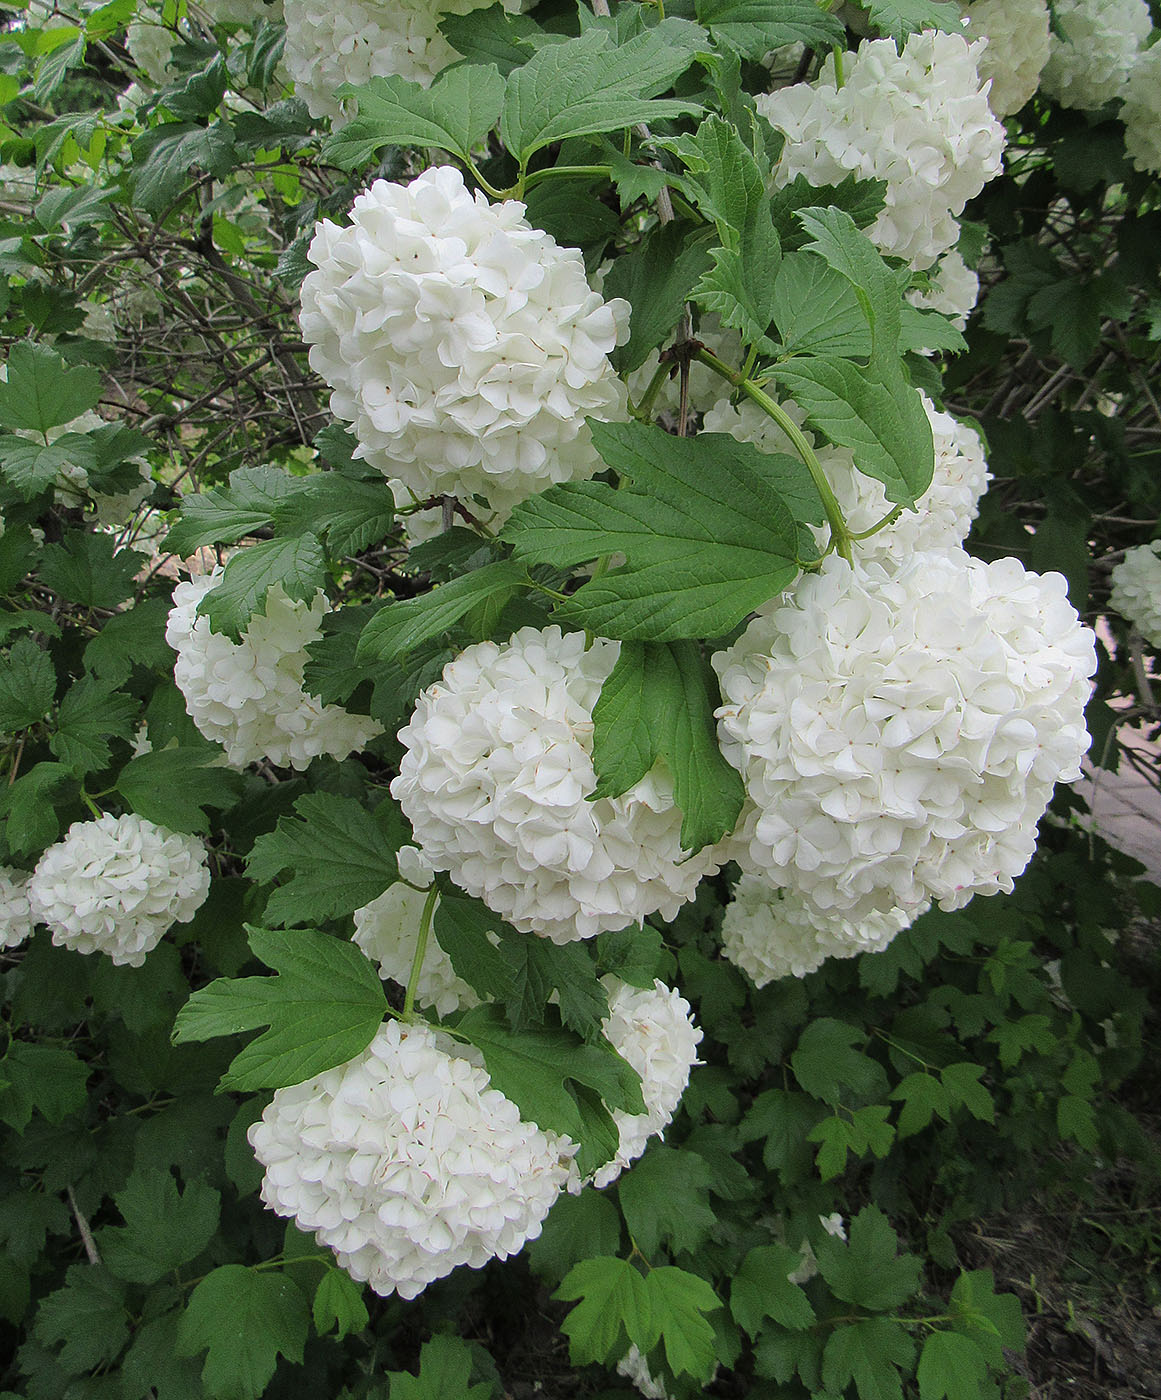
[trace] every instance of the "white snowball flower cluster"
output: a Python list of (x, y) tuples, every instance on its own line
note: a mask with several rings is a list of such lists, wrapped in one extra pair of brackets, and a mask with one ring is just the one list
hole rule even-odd
[(977, 894), (1007, 892), (1034, 852), (1037, 825), (1057, 781), (1075, 781), (1088, 743), (1083, 714), (1095, 665), (1094, 639), (1068, 602), (1063, 576), (1031, 574), (1014, 558), (986, 563), (949, 549), (919, 553), (900, 565), (861, 561), (855, 568), (833, 555), (769, 616), (756, 618), (736, 644), (713, 657), (725, 701), (717, 713), (723, 754), (744, 776), (748, 801), (736, 840), (736, 858), (746, 873), (795, 892), (809, 908), (859, 924), (897, 909), (910, 920), (931, 901), (956, 910)]
[(1109, 605), (1132, 625), (1151, 646), (1161, 649), (1161, 540), (1128, 549), (1123, 560), (1112, 569)]
[(682, 815), (673, 800), (672, 780), (659, 765), (619, 798), (588, 801), (597, 784), (592, 762), (593, 707), (619, 653), (620, 643), (598, 639), (586, 652), (584, 634), (523, 628), (502, 646), (487, 641), (472, 646), (445, 667), (441, 680), (420, 695), (412, 719), (398, 736), (406, 751), (390, 791), (408, 816), (425, 859), (522, 931), (539, 934), (561, 943), (625, 927), (657, 911), (668, 920), (692, 897), (701, 878), (721, 865), (717, 849), (708, 847), (691, 857), (680, 846)]
[(30, 873), (0, 865), (0, 949), (12, 948), (20, 944), (32, 934), (35, 922), (30, 903), (28, 888)]
[[(954, 548), (965, 539), (978, 512), (978, 503), (990, 479), (979, 433), (934, 406), (924, 393), (920, 395), (933, 433), (935, 460), (933, 479), (915, 511), (905, 510), (894, 523), (856, 545), (860, 559), (905, 559), (919, 550)], [(814, 443), (811, 433), (806, 432), (853, 534), (868, 530), (887, 516), (892, 508), (882, 484), (858, 471), (849, 450)], [(705, 416), (704, 430), (729, 433), (739, 440), (752, 442), (767, 451), (794, 454), (794, 448), (777, 424), (753, 402), (745, 399), (735, 407), (727, 400), (722, 400)], [(799, 425), (805, 416), (799, 406), (788, 400), (781, 405)], [(826, 526), (812, 528), (818, 545), (823, 546), (829, 533)]]
[(657, 979), (651, 989), (635, 988), (610, 975), (602, 979), (610, 994), (609, 1013), (601, 1022), (605, 1036), (626, 1062), (639, 1074), (646, 1113), (634, 1115), (616, 1109), (611, 1113), (620, 1135), (617, 1154), (593, 1174), (592, 1181), (598, 1189), (611, 1183), (621, 1171), (644, 1152), (650, 1138), (663, 1132), (673, 1116), (688, 1083), (703, 1033), (694, 1021), (689, 1004), (680, 994)]
[(1161, 43), (1156, 43), (1139, 56), (1123, 92), (1124, 100), (1120, 115), (1125, 127), (1125, 143), (1126, 151), (1136, 169), (1143, 172), (1161, 173)]
[(914, 268), (928, 268), (959, 239), (957, 219), (966, 204), (1000, 171), (1005, 132), (991, 110), (975, 64), (983, 44), (969, 44), (962, 35), (923, 31), (909, 37), (901, 54), (891, 39), (871, 41), (844, 56), (843, 82), (837, 82), (834, 55), (826, 57), (816, 85), (798, 84), (756, 98), (758, 111), (788, 138), (776, 175), (781, 183), (803, 174), (814, 185), (837, 184), (852, 172), (862, 179), (886, 179), (886, 206), (867, 233), (883, 253), (907, 260)]
[(165, 639), (177, 653), (175, 680), (185, 699), (187, 711), (202, 735), (224, 746), (230, 765), (238, 769), (262, 759), (301, 770), (322, 753), (342, 759), (383, 731), (376, 721), (320, 700), (302, 689), (307, 645), (322, 636), (321, 620), (331, 607), (321, 589), (311, 604), (289, 598), (279, 583), (270, 588), (263, 612), (255, 613), (238, 643), (210, 630), (209, 618), (196, 614), (199, 603), (220, 581), (221, 571), (175, 586)]
[(1046, 0), (975, 0), (964, 9), (968, 24), (967, 33), (970, 38), (984, 37), (989, 42), (977, 61), (981, 79), (992, 83), (988, 98), (992, 111), (1001, 118), (1019, 111), (1037, 90), (1050, 50), (1050, 17)]
[(884, 911), (872, 910), (856, 923), (833, 910), (820, 910), (793, 889), (774, 889), (765, 880), (743, 874), (724, 913), (721, 929), (724, 956), (745, 972), (757, 987), (787, 976), (803, 977), (818, 969), (829, 958), (847, 958), (884, 949), (915, 917), (897, 908)]
[[(400, 877), (412, 883), (396, 883), (372, 902), (354, 913), (355, 930), (353, 940), (378, 966), (382, 977), (407, 987), (427, 894), (413, 885), (430, 884), (431, 875), (415, 847), (405, 846), (398, 853)], [(433, 1008), (440, 1017), (477, 1005), (479, 1000), (472, 988), (456, 974), (450, 959), (433, 935), (428, 941), (416, 986), (415, 1004), (421, 1008)], [(433, 909), (438, 909), (438, 895)]]
[(932, 271), (932, 286), (926, 293), (916, 289), (908, 293), (908, 300), (917, 307), (936, 311), (949, 317), (958, 330), (964, 331), (970, 313), (977, 303), (979, 292), (979, 279), (977, 274), (969, 268), (957, 250), (953, 249), (941, 257)]
[(133, 813), (116, 817), (106, 812), (96, 820), (72, 823), (63, 840), (49, 847), (38, 862), (27, 889), (34, 917), (51, 928), (53, 943), (82, 953), (103, 952), (116, 964), (139, 967), (172, 924), (189, 922), (205, 899), (211, 885), (204, 844), (196, 837), (171, 831)]
[(1050, 39), (1050, 56), (1041, 78), (1041, 87), (1064, 106), (1095, 111), (1123, 95), (1124, 88), (1144, 42), (1153, 27), (1146, 0), (1055, 0), (1054, 8), (1057, 30)]
[(493, 1258), (505, 1258), (539, 1235), (543, 1221), (568, 1177), (571, 1145), (521, 1119), (516, 1105), (490, 1086), (488, 1074), (465, 1059), (446, 1053), (430, 1026), (386, 1021), (364, 1054), (303, 1084), (279, 1090), (248, 1136), (265, 1173), (261, 1195), (268, 1206), (335, 1251), (340, 1265), (379, 1294), (413, 1298), (428, 1284), (463, 1264), (477, 1269)]
[[(314, 117), (329, 117), (337, 127), (345, 116), (334, 94), (341, 84), (364, 85), (373, 77), (397, 75), (427, 87), (440, 70), (460, 57), (438, 30), (439, 19), (448, 14), (464, 15), (487, 5), (487, 0), (339, 0), (324, 6), (314, 0), (285, 0), (285, 17), (287, 29), (285, 63), (297, 91)], [(501, 0), (504, 10), (518, 12), (520, 0)]]
[(601, 466), (584, 419), (624, 417), (625, 391), (606, 356), (627, 337), (629, 306), (623, 299), (606, 302), (588, 286), (581, 255), (528, 224), (519, 201), (490, 204), (483, 194), (470, 195), (458, 170), (447, 166), (429, 169), (406, 186), (379, 180), (354, 202), (350, 227), (320, 222), (307, 254), (316, 269), (303, 281), (301, 323), (312, 366), (332, 387), (330, 409), (352, 426), (360, 444), (355, 453), (421, 499), (437, 494), (482, 495), (493, 511), (502, 512), (552, 483), (588, 477)]

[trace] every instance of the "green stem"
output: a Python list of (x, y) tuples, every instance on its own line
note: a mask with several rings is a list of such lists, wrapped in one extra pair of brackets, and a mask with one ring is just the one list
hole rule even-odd
[(509, 192), (499, 190), (488, 181), (483, 175), (474, 161), (469, 157), (464, 158), (474, 179), (492, 199), (502, 200), (510, 197)]
[(703, 347), (696, 352), (696, 358), (727, 380), (758, 405), (770, 417), (775, 421), (789, 439), (809, 471), (821, 498), (831, 532), (831, 547), (850, 563), (852, 557), (850, 545), (851, 537), (841, 507), (809, 442), (785, 409), (742, 373), (737, 373), (711, 352)]
[(406, 989), (402, 1015), (405, 1020), (412, 1016), (418, 982), (431, 930), (435, 905), (439, 896), (438, 885), (433, 884), (427, 895), (421, 917), (418, 939)]
[(633, 412), (635, 416), (641, 419), (648, 419), (658, 392), (672, 370), (672, 365), (662, 362), (657, 367), (645, 391)]
[(102, 815), (101, 811), (83, 788), (80, 793), (82, 800), (92, 813), (94, 817), (99, 820)]
[(522, 186), (518, 186), (519, 192), (513, 197), (520, 197), (530, 191), (545, 180), (554, 177), (604, 176), (611, 179), (612, 170), (608, 165), (551, 166), (536, 171), (526, 177)]
[(903, 512), (903, 506), (896, 506), (876, 524), (863, 532), (853, 533), (849, 536), (852, 540), (859, 541), (869, 538), (895, 522)]

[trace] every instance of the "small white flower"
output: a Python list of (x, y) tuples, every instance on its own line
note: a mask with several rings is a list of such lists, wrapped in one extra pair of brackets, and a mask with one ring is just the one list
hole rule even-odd
[(1034, 852), (1038, 822), (1058, 781), (1074, 781), (1089, 741), (1083, 720), (1095, 659), (1093, 632), (1081, 625), (1059, 574), (1035, 575), (1012, 558), (985, 563), (956, 550), (920, 552), (901, 564), (871, 561), (853, 568), (835, 555), (714, 659), (724, 702), (718, 713), (722, 752), (744, 777), (748, 802), (734, 844), (743, 871), (800, 896), (805, 907), (861, 926), (874, 916), (914, 918), (929, 900), (956, 910), (977, 894), (1008, 892)]
[(602, 979), (610, 994), (609, 1014), (602, 1021), (603, 1032), (616, 1051), (641, 1077), (646, 1113), (634, 1115), (614, 1109), (612, 1115), (620, 1134), (617, 1155), (595, 1172), (591, 1180), (598, 1189), (611, 1183), (627, 1165), (643, 1153), (650, 1138), (663, 1132), (671, 1120), (686, 1088), (703, 1033), (694, 1021), (689, 1004), (677, 992), (657, 979), (652, 989), (637, 989), (610, 975)]
[(1110, 607), (1131, 623), (1151, 646), (1161, 649), (1161, 540), (1128, 549), (1121, 562), (1111, 572)]
[(535, 933), (562, 943), (631, 925), (658, 911), (667, 920), (693, 895), (702, 876), (718, 869), (722, 859), (714, 847), (689, 856), (680, 845), (682, 814), (674, 804), (672, 779), (660, 763), (621, 797), (589, 801), (597, 784), (592, 762), (593, 707), (619, 653), (620, 643), (599, 639), (586, 651), (584, 634), (524, 628), (504, 644), (477, 643), (447, 665), (440, 680), (421, 694), (410, 722), (397, 736), (406, 751), (390, 790), (408, 817), (426, 860), (523, 932)]
[(1092, 110), (1098, 109), (1124, 95), (1125, 87), (1143, 44), (1153, 28), (1147, 0), (1055, 0), (1054, 9), (1057, 30), (1050, 38), (1050, 56), (1041, 78), (1041, 87), (1064, 106)]
[(961, 35), (926, 30), (909, 36), (901, 54), (891, 39), (864, 42), (856, 52), (843, 55), (843, 83), (837, 81), (834, 56), (827, 56), (815, 85), (797, 84), (756, 98), (758, 111), (788, 138), (775, 174), (779, 185), (802, 175), (814, 185), (838, 184), (851, 172), (861, 179), (885, 179), (887, 204), (867, 233), (881, 252), (904, 259), (917, 269), (929, 267), (959, 240), (958, 218), (964, 207), (1000, 171), (1005, 132), (988, 105), (987, 89), (976, 68), (983, 44), (971, 44)]
[(932, 272), (932, 286), (928, 292), (913, 290), (908, 293), (908, 300), (917, 307), (937, 311), (949, 317), (958, 330), (964, 331), (970, 313), (977, 303), (979, 291), (979, 279), (976, 273), (968, 268), (961, 255), (954, 249), (941, 257)]
[(15, 948), (32, 934), (35, 923), (30, 904), (28, 888), (30, 873), (0, 865), (0, 949)]
[(354, 455), (369, 462), (418, 500), (441, 494), (483, 497), (488, 511), (504, 518), (516, 503), (556, 482), (587, 478), (601, 467), (584, 417), (612, 420), (625, 417), (625, 392), (607, 356), (628, 334), (628, 302), (602, 300), (586, 280), (582, 256), (526, 222), (524, 205), (511, 199), (491, 205), (482, 193), (471, 196), (456, 168), (432, 167), (406, 186), (379, 180), (355, 200), (348, 228), (321, 221), (307, 254), (315, 269), (303, 281), (301, 323), (312, 366), (331, 387), (330, 409), (353, 428), (359, 443)]
[(140, 966), (171, 925), (190, 921), (203, 902), (211, 885), (205, 846), (197, 837), (171, 831), (133, 813), (116, 817), (106, 813), (96, 820), (72, 823), (63, 840), (44, 851), (27, 888), (33, 914), (50, 928), (54, 943), (83, 953), (104, 952), (117, 965)]
[(653, 1377), (648, 1367), (647, 1360), (636, 1345), (631, 1344), (627, 1353), (616, 1365), (617, 1374), (627, 1378), (646, 1400), (674, 1400), (664, 1385)]
[(987, 45), (977, 61), (981, 79), (992, 82), (988, 97), (992, 109), (999, 118), (1019, 111), (1035, 93), (1050, 52), (1050, 19), (1046, 0), (974, 0), (964, 10), (968, 23), (967, 35), (971, 38), (986, 37)]
[(185, 698), (187, 710), (202, 735), (224, 746), (230, 765), (238, 769), (262, 759), (301, 770), (322, 753), (343, 759), (382, 732), (381, 726), (369, 717), (353, 714), (304, 691), (303, 684), (308, 644), (322, 637), (321, 619), (331, 608), (321, 589), (311, 604), (289, 598), (279, 583), (270, 588), (263, 611), (252, 616), (238, 643), (210, 630), (209, 618), (196, 614), (199, 603), (220, 581), (221, 571), (175, 586), (165, 639), (176, 652), (175, 681)]
[(268, 1206), (335, 1251), (340, 1266), (379, 1294), (413, 1298), (429, 1283), (462, 1265), (477, 1269), (493, 1258), (507, 1258), (540, 1233), (544, 1219), (568, 1178), (572, 1144), (520, 1119), (518, 1107), (492, 1087), (486, 1071), (447, 1051), (429, 1026), (386, 1021), (364, 1054), (303, 1084), (278, 1090), (258, 1123), (249, 1129), (249, 1140), (265, 1171), (261, 1195)]

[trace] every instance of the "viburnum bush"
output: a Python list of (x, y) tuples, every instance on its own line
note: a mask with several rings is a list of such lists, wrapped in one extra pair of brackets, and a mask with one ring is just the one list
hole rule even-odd
[(1146, 0), (907, 0), (618, 0), (397, 0), (28, 0), (0, 5), (0, 284), (7, 354), (0, 389), (0, 730), (7, 745), (0, 797), (0, 1180), (2, 1395), (44, 1400), (458, 1399), (515, 1393), (967, 1400), (1025, 1396), (1021, 1304), (972, 1253), (970, 1223), (1037, 1193), (1076, 1194), (1103, 1162), (1151, 1160), (1145, 1135), (1114, 1096), (1141, 1064), (1145, 993), (1120, 962), (1122, 933), (1161, 913), (1159, 892), (1091, 829), (1075, 780), (1116, 771), (1126, 725), (1155, 734), (1161, 531), (1159, 33)]

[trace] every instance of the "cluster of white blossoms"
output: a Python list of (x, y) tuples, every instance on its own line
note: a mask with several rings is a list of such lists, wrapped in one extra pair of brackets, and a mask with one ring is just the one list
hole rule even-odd
[(619, 798), (588, 800), (598, 785), (592, 762), (593, 707), (619, 655), (620, 643), (597, 639), (586, 652), (584, 634), (527, 627), (502, 645), (487, 641), (473, 645), (446, 666), (440, 680), (420, 695), (412, 718), (397, 736), (406, 750), (390, 791), (406, 813), (426, 861), (523, 931), (566, 942), (625, 927), (657, 912), (667, 920), (693, 895), (702, 877), (718, 870), (723, 857), (709, 846), (692, 857), (680, 847), (681, 812), (674, 803), (671, 777), (658, 765)]
[(222, 578), (220, 570), (175, 586), (165, 637), (177, 654), (174, 676), (195, 726), (207, 738), (224, 746), (230, 765), (239, 769), (262, 759), (301, 770), (322, 753), (341, 759), (382, 732), (381, 725), (366, 716), (352, 714), (303, 691), (306, 645), (322, 637), (321, 620), (331, 607), (321, 589), (311, 604), (289, 598), (278, 582), (271, 587), (263, 611), (253, 614), (239, 643), (211, 630), (208, 618), (197, 614), (198, 605)]
[[(963, 543), (978, 512), (980, 498), (991, 478), (978, 432), (938, 409), (922, 392), (921, 397), (933, 434), (935, 457), (933, 481), (915, 511), (905, 510), (895, 522), (857, 545), (860, 560), (904, 560), (917, 551), (951, 548)], [(812, 435), (807, 433), (852, 533), (864, 532), (882, 521), (893, 509), (882, 483), (856, 470), (852, 454), (846, 449), (814, 444)], [(706, 431), (727, 432), (739, 440), (752, 442), (767, 451), (789, 453), (795, 449), (780, 428), (759, 406), (746, 399), (735, 407), (725, 398), (704, 417)], [(781, 405), (799, 425), (806, 415), (792, 400)], [(818, 545), (825, 546), (829, 530), (824, 526), (812, 528)]]
[(1115, 566), (1110, 575), (1111, 587), (1109, 605), (1132, 625), (1151, 646), (1161, 649), (1161, 540), (1128, 549), (1122, 561)]
[(986, 37), (987, 46), (977, 59), (980, 78), (991, 83), (988, 99), (993, 112), (1002, 117), (1019, 111), (1035, 93), (1050, 52), (1050, 19), (1047, 0), (974, 0), (963, 11), (968, 22), (967, 33), (970, 38)]
[(1161, 43), (1157, 43), (1142, 53), (1136, 61), (1123, 93), (1124, 100), (1120, 115), (1125, 127), (1125, 143), (1126, 151), (1136, 169), (1143, 172), (1161, 173)]
[(1005, 131), (988, 105), (986, 84), (981, 83), (976, 64), (984, 45), (959, 35), (924, 30), (909, 37), (901, 54), (891, 39), (866, 42), (856, 52), (844, 54), (841, 82), (832, 53), (824, 62), (817, 83), (793, 85), (755, 99), (759, 112), (788, 137), (775, 177), (782, 184), (802, 174), (814, 185), (837, 184), (852, 172), (860, 179), (886, 180), (886, 206), (867, 232), (881, 252), (904, 259), (917, 269), (930, 267), (960, 236), (956, 220), (966, 204), (1000, 171)]
[(1050, 57), (1040, 80), (1044, 91), (1067, 107), (1095, 110), (1121, 97), (1143, 44), (1153, 28), (1147, 0), (1055, 0), (1054, 9), (1057, 32), (1051, 36)]
[(958, 330), (964, 330), (970, 313), (977, 303), (979, 292), (979, 279), (977, 274), (969, 268), (957, 250), (953, 249), (941, 257), (931, 272), (931, 288), (925, 292), (915, 289), (908, 293), (908, 300), (918, 308), (937, 311), (950, 318)]
[(568, 1179), (573, 1145), (521, 1119), (517, 1106), (491, 1086), (487, 1073), (460, 1056), (447, 1053), (431, 1027), (386, 1021), (364, 1054), (303, 1084), (278, 1090), (259, 1121), (249, 1129), (249, 1140), (265, 1171), (261, 1195), (267, 1205), (334, 1250), (342, 1267), (380, 1294), (413, 1298), (429, 1283), (462, 1265), (478, 1269), (492, 1258), (507, 1258), (540, 1233), (543, 1220)]
[(922, 907), (913, 914), (895, 908), (884, 911), (873, 910), (856, 922), (833, 910), (820, 910), (794, 889), (774, 889), (766, 880), (743, 874), (724, 913), (721, 931), (724, 956), (746, 973), (757, 987), (787, 976), (803, 977), (818, 969), (829, 958), (850, 958), (863, 953), (881, 951), (923, 911)]
[[(286, 39), (285, 64), (298, 96), (306, 102), (312, 117), (329, 117), (337, 127), (346, 115), (334, 94), (342, 84), (365, 85), (371, 78), (397, 75), (428, 87), (440, 70), (460, 57), (437, 29), (443, 15), (461, 15), (486, 6), (489, 0), (339, 0), (324, 6), (313, 0), (285, 0)], [(500, 0), (505, 10), (516, 13), (521, 7), (520, 0)]]
[[(164, 23), (160, 4), (155, 11), (140, 7), (138, 15), (128, 27), (125, 40), (127, 49), (134, 63), (153, 86), (161, 86), (168, 80), (170, 60), (181, 36), (178, 31)], [(279, 0), (198, 0), (187, 8), (187, 21), (196, 20), (208, 26), (220, 23), (252, 24), (262, 19), (277, 21), (282, 19), (282, 6)]]
[(5, 866), (0, 866), (0, 949), (12, 948), (26, 940), (33, 932), (35, 921), (31, 908), (28, 890), (29, 873)]
[(619, 299), (605, 303), (586, 280), (582, 256), (526, 222), (524, 204), (469, 194), (459, 170), (444, 166), (429, 169), (407, 185), (378, 180), (354, 201), (349, 227), (320, 222), (307, 254), (315, 268), (302, 283), (301, 325), (313, 367), (331, 387), (330, 409), (353, 428), (360, 445), (354, 452), (421, 500), (433, 495), (480, 496), (499, 514), (552, 483), (591, 476), (600, 466), (584, 416), (608, 420), (625, 416), (625, 391), (606, 357), (628, 334), (629, 303)]
[(626, 1355), (617, 1362), (616, 1369), (618, 1374), (630, 1380), (631, 1383), (646, 1400), (674, 1400), (664, 1383), (654, 1378), (648, 1366), (646, 1357), (635, 1344), (631, 1344)]
[(1095, 665), (1094, 638), (1068, 602), (1063, 576), (1031, 574), (1014, 558), (985, 563), (957, 550), (920, 552), (900, 564), (859, 560), (854, 567), (833, 554), (768, 616), (756, 618), (736, 644), (712, 657), (725, 701), (717, 713), (722, 751), (743, 776), (748, 797), (733, 852), (744, 872), (791, 892), (826, 921), (837, 915), (857, 926), (897, 910), (910, 921), (931, 901), (955, 910), (976, 895), (1008, 891), (1035, 851), (1036, 829), (1056, 782), (1076, 780), (1088, 741), (1083, 714)]
[(205, 899), (211, 885), (205, 846), (198, 838), (169, 830), (133, 813), (116, 817), (106, 812), (95, 820), (72, 823), (63, 840), (49, 847), (41, 856), (27, 888), (33, 916), (50, 927), (53, 943), (83, 953), (104, 952), (115, 964), (139, 967), (172, 924), (189, 922)]
[[(369, 904), (355, 911), (353, 941), (378, 967), (382, 978), (393, 981), (404, 987), (408, 985), (427, 892), (412, 885), (430, 883), (431, 873), (424, 865), (416, 848), (405, 845), (398, 853), (400, 880)], [(472, 988), (456, 974), (450, 959), (432, 936), (428, 941), (415, 986), (415, 1004), (421, 1008), (433, 1008), (440, 1017), (477, 1005), (479, 1000)], [(433, 910), (438, 909), (438, 895)]]
[(688, 1082), (702, 1036), (687, 1001), (675, 990), (656, 979), (652, 989), (635, 988), (610, 975), (602, 979), (610, 995), (608, 1015), (601, 1021), (604, 1034), (617, 1052), (639, 1074), (646, 1113), (633, 1115), (617, 1109), (612, 1114), (620, 1136), (616, 1155), (596, 1171), (591, 1180), (598, 1189), (614, 1181), (621, 1171), (644, 1152), (650, 1138), (663, 1132), (673, 1117)]

